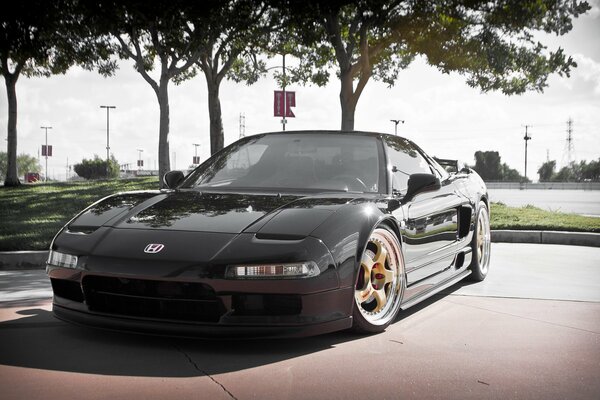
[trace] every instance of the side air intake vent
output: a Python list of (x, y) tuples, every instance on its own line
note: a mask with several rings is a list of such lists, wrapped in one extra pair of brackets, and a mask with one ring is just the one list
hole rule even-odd
[(472, 207), (463, 206), (459, 208), (459, 224), (458, 228), (459, 228), (458, 232), (459, 238), (463, 238), (467, 236), (470, 230), (472, 213)]

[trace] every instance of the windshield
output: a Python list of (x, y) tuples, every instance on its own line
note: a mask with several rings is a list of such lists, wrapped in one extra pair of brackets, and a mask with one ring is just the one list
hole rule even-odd
[(256, 189), (275, 190), (286, 189), (301, 190), (334, 191), (380, 192), (380, 164), (377, 138), (373, 137), (348, 134), (332, 134), (282, 133), (257, 136), (242, 140), (227, 148), (216, 157), (209, 160), (195, 170), (185, 182), (184, 187), (236, 189)]

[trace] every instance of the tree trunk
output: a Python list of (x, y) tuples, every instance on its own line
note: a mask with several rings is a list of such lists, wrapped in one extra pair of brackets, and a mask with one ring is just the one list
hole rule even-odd
[(12, 74), (5, 74), (5, 83), (7, 92), (8, 106), (7, 148), (7, 172), (4, 184), (6, 186), (18, 186), (22, 183), (19, 181), (17, 167), (17, 106), (16, 85), (18, 77)]
[(208, 90), (209, 117), (210, 121), (210, 139), (211, 155), (219, 151), (224, 147), (224, 135), (221, 106), (219, 96), (219, 90), (220, 82), (216, 79), (210, 79), (208, 75), (205, 74), (207, 82)]
[(358, 96), (354, 93), (353, 78), (350, 71), (341, 71), (340, 76), (341, 89), (340, 92), (340, 102), (342, 115), (341, 124), (341, 131), (354, 131), (354, 119)]
[(158, 162), (159, 168), (159, 175), (160, 187), (164, 188), (163, 177), (170, 169), (169, 134), (169, 110), (168, 87), (168, 79), (161, 78), (157, 95), (160, 111), (159, 134)]

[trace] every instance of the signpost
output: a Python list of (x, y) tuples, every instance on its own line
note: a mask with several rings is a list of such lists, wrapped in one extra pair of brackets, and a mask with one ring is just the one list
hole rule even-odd
[(285, 131), (287, 120), (286, 118), (294, 118), (295, 116), (290, 107), (296, 107), (295, 98), (295, 92), (286, 91), (286, 82), (285, 59), (285, 54), (283, 54), (283, 66), (282, 64), (283, 71), (282, 90), (278, 90), (274, 91), (274, 117), (282, 117), (281, 124), (282, 122), (282, 130)]
[(48, 129), (52, 129), (52, 127), (50, 126), (43, 126), (39, 128), (46, 130), (45, 131), (45, 145), (42, 145), (42, 154), (45, 158), (45, 171), (44, 182), (47, 182), (48, 170), (48, 157), (52, 157), (52, 148), (51, 144), (50, 147), (47, 142)]

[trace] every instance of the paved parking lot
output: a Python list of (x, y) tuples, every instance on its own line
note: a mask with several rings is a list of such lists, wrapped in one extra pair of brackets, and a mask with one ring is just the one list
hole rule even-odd
[(42, 271), (0, 271), (0, 391), (2, 399), (107, 399), (166, 399), (357, 399), (412, 398), (435, 399), (529, 398), (544, 399), (597, 399), (600, 389), (600, 248), (495, 243), (493, 247), (491, 271), (487, 280), (479, 284), (459, 284), (406, 312), (383, 334), (363, 337), (344, 332), (302, 339), (239, 341), (210, 341), (142, 336), (96, 330), (69, 325), (55, 319), (51, 313), (49, 285)]

